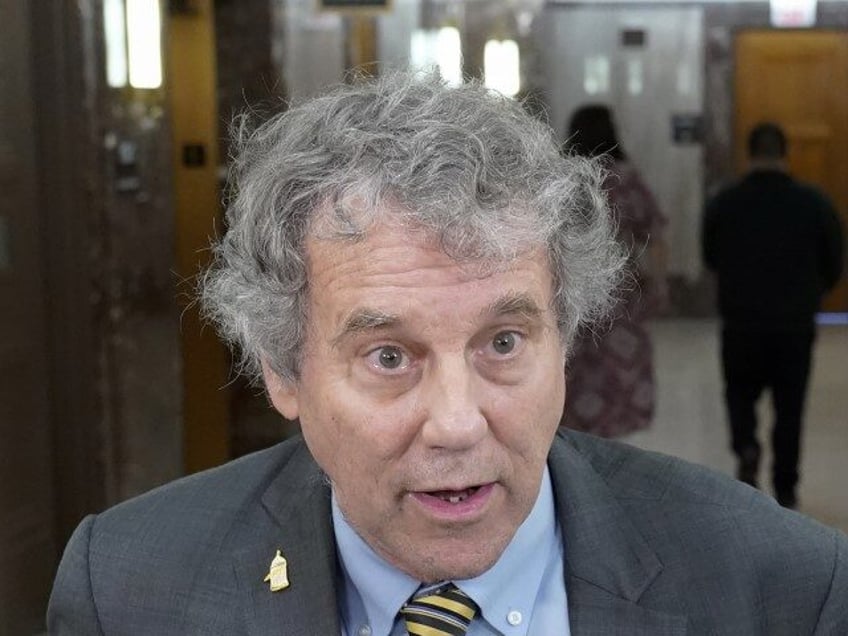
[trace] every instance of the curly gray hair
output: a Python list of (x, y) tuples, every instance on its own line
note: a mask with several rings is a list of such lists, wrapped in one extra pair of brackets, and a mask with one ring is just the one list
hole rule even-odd
[(207, 318), (216, 323), (223, 338), (240, 349), (242, 371), (258, 379), (263, 359), (284, 379), (297, 381), (307, 321), (309, 284), (305, 244), (318, 216), (328, 220), (341, 241), (362, 238), (379, 211), (388, 209), (409, 225), (425, 229), (452, 258), (503, 265), (532, 248), (545, 245), (554, 282), (553, 307), (566, 351), (579, 327), (603, 318), (612, 307), (627, 255), (617, 242), (603, 187), (604, 172), (599, 162), (562, 154), (551, 129), (525, 112), (519, 103), (488, 90), (476, 82), (450, 88), (433, 74), (393, 73), (375, 80), (361, 79), (286, 110), (251, 131), (243, 118), (236, 128), (226, 235), (213, 247), (214, 261), (201, 280), (200, 292)]

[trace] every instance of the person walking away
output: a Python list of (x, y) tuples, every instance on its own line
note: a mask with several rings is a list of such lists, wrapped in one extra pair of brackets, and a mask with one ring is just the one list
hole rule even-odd
[(620, 437), (649, 427), (653, 419), (655, 404), (655, 382), (652, 344), (647, 322), (667, 304), (666, 253), (662, 230), (668, 221), (659, 208), (653, 195), (624, 151), (618, 139), (611, 110), (605, 105), (584, 105), (575, 111), (569, 123), (566, 151), (585, 157), (601, 157), (609, 161), (603, 188), (615, 217), (618, 238), (630, 251), (628, 267), (634, 279), (620, 291), (621, 300), (610, 323), (596, 330), (585, 330), (581, 333), (569, 358), (567, 373), (567, 398), (562, 424), (569, 428), (608, 438)]
[(786, 170), (787, 138), (776, 124), (762, 123), (754, 127), (748, 138), (750, 170), (743, 178), (714, 197), (706, 207), (702, 231), (702, 248), (705, 265), (717, 274), (719, 311), (722, 322), (721, 358), (732, 449), (737, 458), (737, 478), (756, 487), (761, 453), (757, 432), (756, 402), (764, 390), (770, 390), (775, 417), (771, 437), (773, 455), (772, 484), (777, 501), (785, 507), (796, 508), (804, 406), (815, 336), (815, 316), (824, 293), (836, 284), (841, 273), (843, 242), (839, 220), (830, 201), (822, 192), (793, 178)]

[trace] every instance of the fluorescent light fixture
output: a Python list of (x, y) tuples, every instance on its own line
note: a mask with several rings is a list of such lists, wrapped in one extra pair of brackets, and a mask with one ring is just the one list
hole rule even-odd
[(126, 0), (127, 18), (128, 48), (129, 83), (133, 88), (152, 89), (159, 88), (162, 82), (161, 44), (160, 40), (161, 28), (161, 21), (159, 0)]
[(412, 35), (410, 43), (410, 66), (415, 69), (426, 69), (434, 66), (438, 68), (442, 78), (450, 85), (459, 86), (462, 82), (461, 57), (461, 42), (459, 30), (454, 27), (444, 27), (437, 30), (416, 30)]
[(493, 89), (509, 97), (515, 96), (520, 91), (520, 54), (518, 44), (513, 40), (488, 40), (484, 48), (484, 83), (486, 87)]
[(437, 62), (443, 79), (450, 85), (462, 85), (461, 55), (461, 42), (459, 30), (454, 27), (444, 27), (438, 30), (436, 41), (436, 52)]
[(627, 82), (628, 92), (632, 95), (638, 95), (642, 93), (644, 84), (642, 59), (636, 58), (632, 58), (627, 61)]
[(435, 64), (435, 59), (431, 52), (434, 47), (431, 42), (431, 31), (419, 29), (413, 32), (410, 39), (410, 54), (409, 63), (412, 68), (417, 69), (426, 69), (427, 67)]
[(610, 60), (606, 56), (600, 55), (595, 56), (589, 56), (584, 59), (584, 90), (587, 95), (595, 95), (608, 93), (610, 89)]
[(103, 7), (103, 16), (106, 47), (106, 66), (107, 82), (110, 87), (119, 88), (126, 86), (128, 79), (126, 41), (126, 24), (124, 6), (124, 0), (104, 0)]

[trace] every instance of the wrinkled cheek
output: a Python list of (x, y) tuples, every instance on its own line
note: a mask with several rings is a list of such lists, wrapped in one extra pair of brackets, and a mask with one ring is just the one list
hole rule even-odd
[(334, 487), (338, 502), (346, 518), (359, 532), (367, 541), (376, 540), (380, 543), (384, 543), (388, 537), (395, 536), (403, 525), (404, 516), (399, 502), (393, 497), (391, 492), (382, 488), (377, 489), (361, 481), (353, 481), (345, 480)]
[(563, 369), (558, 367), (552, 370), (549, 376), (550, 379), (546, 386), (546, 390), (539, 402), (541, 412), (539, 416), (545, 423), (551, 426), (555, 429), (560, 419), (565, 400), (566, 390), (565, 374)]

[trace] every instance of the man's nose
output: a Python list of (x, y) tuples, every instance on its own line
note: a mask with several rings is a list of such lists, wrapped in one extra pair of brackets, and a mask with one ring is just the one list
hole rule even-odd
[(430, 447), (463, 450), (473, 446), (484, 438), (488, 430), (488, 423), (482, 411), (478, 397), (480, 380), (476, 375), (470, 362), (463, 355), (448, 359), (441, 360), (431, 368), (428, 380), (428, 390), (425, 397), (427, 401), (427, 417), (422, 430), (423, 441)]

